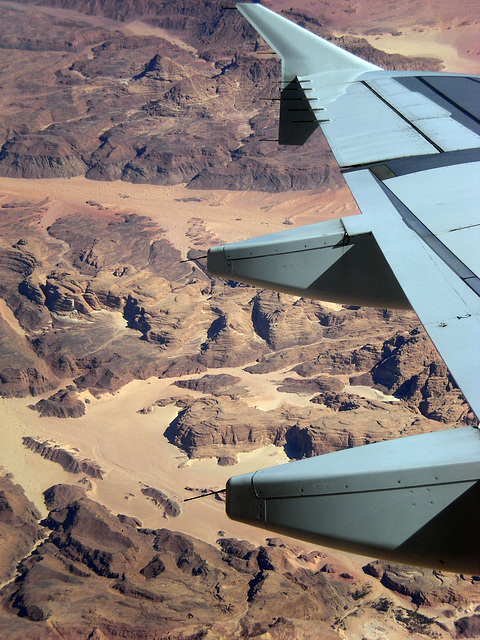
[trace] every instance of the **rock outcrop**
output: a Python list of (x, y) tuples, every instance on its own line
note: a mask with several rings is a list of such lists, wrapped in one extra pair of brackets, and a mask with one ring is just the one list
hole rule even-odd
[(177, 380), (174, 384), (179, 387), (197, 391), (206, 394), (217, 396), (225, 395), (234, 393), (237, 394), (241, 390), (237, 385), (242, 380), (238, 376), (234, 376), (229, 374), (208, 374), (197, 379)]
[(99, 479), (103, 478), (104, 473), (97, 463), (92, 460), (79, 458), (75, 450), (71, 450), (58, 444), (51, 440), (41, 442), (29, 436), (22, 438), (23, 444), (28, 448), (39, 454), (45, 458), (61, 465), (65, 471), (76, 474), (82, 473), (90, 477)]
[(438, 361), (438, 355), (428, 337), (416, 328), (407, 334), (400, 333), (385, 341), (380, 358), (367, 374), (350, 377), (353, 384), (369, 384), (403, 399), (409, 406), (417, 407), (424, 416), (443, 422), (460, 421), (466, 424), (476, 424), (476, 420), (443, 363)]
[(166, 520), (169, 517), (176, 517), (181, 514), (181, 509), (177, 502), (167, 496), (164, 492), (149, 486), (143, 486), (141, 489), (141, 493), (154, 502), (156, 506), (162, 509)]
[(278, 391), (286, 393), (292, 393), (310, 395), (320, 392), (339, 392), (343, 390), (344, 384), (337, 378), (324, 375), (315, 378), (301, 379), (288, 377), (283, 380), (282, 384), (277, 387)]
[(29, 553), (39, 541), (44, 538), (44, 529), (39, 525), (40, 513), (30, 500), (28, 500), (21, 486), (13, 482), (13, 478), (8, 474), (4, 476), (3, 469), (0, 478), (0, 537), (2, 542), (0, 557), (0, 585), (15, 576), (15, 568), (20, 559)]
[[(126, 634), (133, 639), (154, 640), (160, 628), (172, 640), (201, 635), (226, 638), (265, 636), (274, 640), (282, 640), (286, 637), (308, 640), (319, 635), (328, 640), (339, 640), (352, 611), (357, 622), (371, 621), (373, 610), (384, 628), (406, 633), (438, 631), (445, 637), (472, 637), (476, 632), (478, 615), (462, 615), (462, 610), (471, 610), (478, 598), (478, 581), (376, 562), (354, 575), (338, 566), (339, 560), (317, 551), (306, 552), (278, 538), (268, 538), (263, 546), (223, 535), (214, 547), (182, 533), (164, 529), (145, 529), (136, 518), (113, 514), (87, 497), (78, 486), (56, 485), (44, 492), (49, 513), (43, 529), (36, 524), (39, 515), (25, 499), (22, 491), (4, 476), (1, 480), (0, 527), (3, 541), (13, 541), (17, 550), (17, 577), (4, 585), (1, 593), (0, 626), (3, 635), (11, 640), (31, 637), (33, 622), (35, 639), (51, 638), (52, 628), (63, 637), (110, 639)], [(423, 600), (415, 606), (407, 604), (411, 597)], [(373, 591), (371, 579), (382, 582)], [(430, 603), (434, 608), (436, 618), (430, 613)]]
[(476, 600), (477, 588), (474, 580), (468, 579), (464, 576), (460, 577), (438, 571), (432, 571), (427, 569), (400, 565), (379, 561), (375, 561), (367, 564), (364, 568), (365, 573), (379, 579), (382, 585), (391, 591), (407, 597), (418, 607), (423, 606), (427, 607), (452, 606), (460, 608), (467, 607)]
[[(58, 6), (128, 21), (141, 18), (162, 29), (154, 36), (135, 35), (105, 22), (102, 27), (92, 26), (87, 20), (70, 22), (27, 6), (19, 18), (19, 10), (4, 6), (0, 12), (5, 35), (0, 38), (0, 51), (15, 51), (6, 78), (11, 94), (4, 107), (1, 122), (0, 173), (7, 176), (39, 178), (84, 175), (95, 180), (125, 180), (138, 183), (171, 184), (186, 183), (196, 189), (260, 189), (264, 191), (317, 188), (319, 184), (334, 185), (341, 181), (339, 172), (331, 166), (329, 150), (320, 135), (315, 136), (315, 145), (303, 150), (280, 149), (274, 144), (260, 144), (259, 138), (273, 138), (275, 124), (262, 97), (277, 96), (280, 68), (278, 60), (268, 55), (259, 61), (259, 37), (237, 12), (223, 10), (221, 0), (211, 1), (206, 12), (204, 5), (153, 0), (138, 3), (98, 2), (51, 1)], [(439, 68), (439, 62), (385, 54), (358, 37), (334, 38), (325, 24), (300, 11), (289, 16), (373, 62), (388, 68)], [(37, 57), (34, 74), (28, 72), (31, 51), (43, 52)], [(179, 45), (167, 36), (181, 37), (186, 45)]]
[(55, 485), (49, 488), (43, 493), (45, 505), (49, 511), (59, 510), (64, 508), (75, 501), (80, 500), (86, 497), (86, 489), (78, 485), (58, 484), (60, 485)]
[(77, 394), (73, 391), (68, 389), (62, 389), (46, 399), (42, 399), (34, 405), (30, 405), (30, 408), (39, 412), (42, 417), (77, 418), (85, 414), (85, 405), (83, 401), (79, 399)]
[(264, 411), (250, 406), (240, 399), (206, 397), (190, 401), (172, 422), (165, 433), (169, 441), (185, 451), (189, 457), (214, 457), (233, 456), (237, 450), (250, 451), (271, 444), (283, 447), (289, 457), (299, 459), (351, 447), (389, 439), (399, 435), (411, 435), (441, 428), (439, 424), (404, 410), (398, 403), (385, 403), (359, 400), (358, 405), (342, 412), (340, 421), (337, 406), (332, 409), (318, 403), (310, 407), (290, 406), (284, 405), (280, 408)]
[[(125, 518), (120, 519), (86, 497), (75, 496), (59, 485), (48, 490), (50, 514), (45, 522), (50, 534), (47, 540), (20, 563), (21, 579), (8, 585), (3, 592), (4, 607), (0, 613), (0, 629), (9, 622), (9, 638), (26, 637), (29, 622), (36, 621), (36, 638), (46, 638), (51, 629), (50, 620), (54, 621), (56, 632), (69, 637), (87, 637), (95, 630), (108, 638), (127, 633), (132, 638), (154, 639), (160, 629), (174, 640), (193, 634), (218, 634), (229, 640), (256, 629), (268, 634), (275, 640), (283, 639), (286, 628), (296, 635), (290, 637), (307, 638), (321, 630), (322, 636), (332, 640), (339, 637), (329, 626), (349, 598), (345, 580), (335, 578), (329, 582), (312, 568), (298, 568), (306, 563), (297, 558), (297, 553), (284, 545), (258, 547), (230, 539), (221, 539), (221, 550), (183, 534), (165, 529), (144, 529)], [(316, 595), (306, 596), (306, 587), (317, 581)], [(280, 585), (286, 598), (277, 599)], [(52, 590), (58, 595), (54, 598), (48, 597)]]

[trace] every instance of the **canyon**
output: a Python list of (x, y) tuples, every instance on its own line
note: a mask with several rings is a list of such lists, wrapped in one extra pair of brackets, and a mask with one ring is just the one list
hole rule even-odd
[[(276, 137), (276, 102), (280, 63), (237, 13), (223, 8), (225, 2), (52, 0), (39, 2), (0, 2), (0, 397), (3, 444), (0, 453), (0, 636), (11, 638), (170, 638), (352, 638), (458, 638), (479, 637), (479, 579), (352, 556), (289, 539), (266, 537), (264, 532), (226, 520), (221, 493), (184, 504), (184, 499), (222, 489), (229, 476), (274, 464), (405, 435), (476, 424), (474, 416), (413, 313), (337, 305), (283, 295), (213, 278), (206, 272), (204, 256), (209, 246), (358, 212), (319, 132), (303, 147), (290, 148), (259, 140)], [(379, 0), (368, 3), (272, 2), (268, 5), (323, 36), (386, 68), (479, 70), (475, 38), (480, 18), (469, 4), (452, 14), (452, 3), (440, 2), (434, 17), (417, 1), (391, 11)], [(413, 41), (423, 37), (449, 56), (436, 58), (420, 46), (417, 58)], [(409, 56), (380, 49), (395, 39)]]

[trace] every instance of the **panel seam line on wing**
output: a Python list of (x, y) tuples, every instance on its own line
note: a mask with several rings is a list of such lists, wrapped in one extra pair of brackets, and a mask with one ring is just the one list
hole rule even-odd
[(402, 201), (372, 172), (371, 173), (379, 186), (397, 210), (405, 224), (420, 237), (431, 250), (472, 290), (480, 297), (480, 278), (451, 251)]
[(386, 105), (395, 113), (405, 122), (409, 125), (423, 138), (436, 149), (439, 153), (445, 153), (444, 149), (428, 136), (417, 126), (396, 108), (386, 99), (379, 93), (369, 84), (364, 80), (360, 82), (368, 89), (380, 100)]

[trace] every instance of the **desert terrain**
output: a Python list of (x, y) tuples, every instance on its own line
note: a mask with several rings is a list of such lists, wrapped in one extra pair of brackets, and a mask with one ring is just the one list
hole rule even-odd
[[(0, 346), (0, 467), (0, 636), (11, 638), (297, 638), (459, 638), (480, 636), (479, 579), (396, 565), (274, 537), (226, 519), (222, 495), (184, 502), (186, 498), (222, 488), (231, 475), (351, 446), (476, 422), (413, 313), (343, 306), (296, 298), (216, 280), (204, 270), (207, 247), (358, 212), (319, 132), (302, 148), (284, 148), (258, 139), (272, 137), (277, 123), (275, 109), (264, 97), (277, 95), (279, 64), (236, 12), (222, 10), (223, 3), (86, 1), (54, 0), (34, 3), (0, 2)], [(303, 2), (266, 4), (325, 36), (392, 68), (424, 68), (480, 73), (478, 11), (474, 3), (355, 3)]]

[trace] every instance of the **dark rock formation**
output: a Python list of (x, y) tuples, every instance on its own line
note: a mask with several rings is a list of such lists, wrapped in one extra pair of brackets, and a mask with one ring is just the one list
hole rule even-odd
[(73, 485), (59, 484), (60, 485), (55, 485), (46, 490), (43, 494), (46, 507), (49, 511), (62, 509), (71, 503), (86, 497), (86, 491), (84, 488), (77, 485)]
[(85, 414), (85, 404), (80, 400), (75, 392), (66, 389), (62, 389), (47, 399), (43, 399), (34, 405), (30, 405), (30, 408), (39, 412), (42, 417), (77, 418)]
[(345, 393), (323, 392), (311, 398), (311, 402), (315, 404), (321, 404), (335, 411), (351, 411), (362, 407), (368, 409), (377, 409), (385, 406), (383, 403), (371, 401), (352, 394)]
[(416, 328), (407, 334), (399, 333), (384, 342), (380, 360), (373, 366), (368, 374), (351, 377), (351, 384), (373, 384), (378, 388), (403, 399), (409, 406), (417, 407), (424, 416), (446, 423), (453, 421), (468, 424), (477, 424), (474, 417), (443, 363), (438, 361), (438, 355), (428, 337)]
[(216, 375), (208, 374), (197, 379), (183, 380), (177, 380), (174, 384), (179, 387), (202, 392), (203, 394), (222, 395), (231, 392), (231, 388), (235, 386), (241, 380), (238, 376), (234, 376), (229, 374), (220, 374)]
[(281, 385), (277, 387), (277, 390), (281, 392), (292, 393), (298, 393), (308, 395), (320, 392), (328, 392), (343, 391), (344, 385), (341, 381), (334, 377), (324, 376), (318, 376), (320, 377), (309, 379), (305, 378), (301, 379), (288, 377), (284, 379)]
[(232, 466), (236, 464), (238, 459), (234, 456), (218, 456), (217, 458), (217, 462), (219, 466)]
[(128, 516), (123, 514), (117, 514), (117, 517), (121, 523), (124, 523), (132, 526), (137, 528), (142, 527), (142, 523), (139, 519), (132, 516)]
[(340, 422), (335, 411), (327, 411), (320, 405), (305, 407), (284, 406), (278, 409), (264, 411), (250, 406), (238, 399), (205, 397), (189, 403), (172, 422), (165, 433), (168, 439), (191, 457), (213, 457), (234, 456), (237, 450), (247, 451), (271, 444), (284, 447), (288, 456), (297, 459), (396, 437), (399, 431), (405, 435), (434, 430), (439, 424), (403, 410), (401, 403), (359, 402), (359, 408), (343, 411)]
[[(0, 37), (0, 50), (15, 50), (18, 69), (9, 70), (11, 99), (4, 105), (0, 129), (5, 141), (0, 148), (0, 173), (15, 177), (66, 177), (81, 174), (96, 180), (126, 180), (139, 183), (174, 184), (181, 182), (198, 189), (260, 189), (266, 191), (317, 188), (319, 184), (339, 185), (340, 175), (330, 164), (330, 152), (320, 135), (305, 149), (280, 149), (274, 144), (259, 144), (258, 138), (273, 137), (276, 124), (262, 95), (277, 96), (280, 66), (278, 60), (269, 56), (260, 61), (255, 52), (261, 39), (237, 12), (223, 10), (220, 0), (211, 1), (207, 7), (193, 3), (158, 0), (134, 2), (51, 0), (50, 4), (127, 21), (140, 17), (182, 39), (189, 47), (179, 46), (166, 37), (136, 36), (112, 27), (95, 27), (78, 19), (73, 22), (26, 7), (22, 12), (3, 6), (1, 16), (5, 34)], [(386, 68), (417, 68), (427, 62), (382, 53), (360, 38), (335, 38), (335, 42)], [(324, 23), (300, 12), (290, 12), (291, 18), (332, 39)], [(45, 61), (38, 55), (34, 74), (27, 72), (30, 51), (42, 51)], [(433, 61), (428, 61), (429, 68), (438, 68)]]
[(384, 587), (409, 598), (417, 606), (431, 606), (450, 605), (459, 607), (464, 606), (475, 597), (475, 587), (470, 583), (458, 591), (459, 578), (450, 574), (444, 574), (439, 571), (393, 564), (382, 561), (375, 561), (367, 564), (364, 568), (365, 573), (378, 579)]
[(0, 149), (0, 173), (5, 176), (17, 178), (37, 178), (68, 177), (85, 173), (85, 164), (79, 155), (66, 140), (46, 134), (32, 134), (20, 134), (6, 141)]
[(456, 630), (456, 638), (476, 638), (480, 637), (480, 615), (476, 614), (475, 615), (463, 617), (458, 620), (454, 622)]
[(242, 450), (252, 450), (279, 440), (277, 432), (283, 428), (278, 426), (278, 420), (272, 422), (272, 412), (264, 412), (250, 407), (241, 401), (222, 398), (221, 402), (214, 398), (203, 398), (193, 402), (190, 406), (180, 413), (167, 430), (166, 434), (170, 441), (183, 449), (190, 457), (203, 456), (208, 457), (215, 456), (222, 457), (228, 454), (228, 444), (232, 453), (235, 445), (241, 444)]
[(161, 491), (152, 487), (145, 486), (141, 488), (141, 493), (152, 500), (155, 504), (163, 510), (165, 518), (172, 517), (176, 517), (181, 514), (181, 509), (177, 502), (174, 501)]
[(150, 562), (139, 571), (144, 576), (147, 581), (156, 578), (160, 574), (165, 571), (166, 568), (165, 565), (161, 559), (160, 555), (155, 555)]
[(74, 451), (70, 451), (52, 441), (48, 441), (40, 442), (31, 437), (27, 436), (22, 438), (23, 444), (28, 448), (39, 454), (46, 459), (56, 462), (62, 466), (64, 470), (75, 474), (82, 473), (94, 478), (101, 479), (103, 478), (104, 473), (96, 462), (86, 459), (79, 459)]
[(27, 554), (44, 535), (43, 528), (38, 524), (40, 514), (34, 505), (27, 498), (22, 488), (6, 475), (0, 475), (0, 537), (2, 542), (0, 557), (0, 584), (13, 576), (15, 567), (19, 560)]
[[(307, 555), (279, 539), (269, 539), (268, 544), (257, 547), (249, 542), (226, 537), (218, 539), (219, 549), (183, 534), (165, 529), (138, 529), (138, 523), (126, 517), (117, 517), (70, 486), (57, 485), (46, 491), (50, 512), (45, 522), (50, 536), (30, 554), (27, 550), (18, 567), (18, 577), (3, 588), (0, 627), (6, 638), (17, 640), (30, 637), (35, 622), (35, 638), (42, 640), (51, 637), (53, 621), (56, 633), (66, 637), (109, 639), (120, 635), (151, 640), (158, 636), (158, 630), (176, 640), (197, 634), (218, 636), (230, 640), (240, 637), (257, 637), (259, 633), (273, 639), (296, 638), (301, 640), (321, 636), (330, 640), (340, 638), (333, 627), (347, 609), (355, 608), (360, 615), (362, 606), (369, 608), (356, 594), (370, 592), (368, 585), (343, 572), (337, 576), (331, 560), (315, 551)], [(425, 600), (421, 614), (402, 607), (382, 609), (382, 616), (390, 616), (412, 630), (415, 624), (423, 633), (432, 621), (428, 616), (427, 603), (467, 606), (476, 601), (476, 586), (448, 574), (436, 576), (425, 571), (421, 587)], [(402, 583), (403, 593), (410, 596), (419, 588), (419, 575), (411, 569), (371, 562), (369, 573), (383, 580), (385, 572), (395, 574)], [(3, 534), (9, 531), (18, 533), (12, 513), (20, 514), (17, 508), (24, 499), (12, 483), (5, 478), (4, 490), (12, 509), (1, 509), (0, 514), (9, 512), (8, 519), (0, 519)], [(475, 637), (478, 617), (474, 614), (453, 620), (458, 637)], [(311, 568), (320, 560), (323, 570)], [(26, 520), (21, 516), (18, 525)]]

